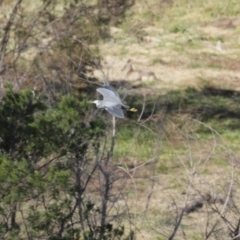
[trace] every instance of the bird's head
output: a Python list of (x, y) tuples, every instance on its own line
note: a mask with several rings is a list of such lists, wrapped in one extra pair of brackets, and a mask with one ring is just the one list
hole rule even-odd
[(99, 100), (95, 100), (91, 102), (94, 103), (95, 103), (97, 107), (99, 106), (101, 101)]

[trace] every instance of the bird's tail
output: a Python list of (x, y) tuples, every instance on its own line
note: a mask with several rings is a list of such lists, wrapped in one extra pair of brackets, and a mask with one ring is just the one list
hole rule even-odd
[(131, 107), (127, 105), (122, 104), (124, 105), (121, 106), (126, 109), (129, 109)]

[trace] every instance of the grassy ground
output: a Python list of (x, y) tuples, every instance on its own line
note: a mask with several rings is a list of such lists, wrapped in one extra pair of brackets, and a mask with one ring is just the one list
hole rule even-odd
[[(124, 63), (130, 58), (133, 62), (136, 69), (146, 68), (154, 71), (157, 77), (162, 80), (161, 84), (154, 85), (154, 90), (158, 92), (163, 90), (162, 88), (172, 89), (179, 88), (179, 86), (200, 86), (206, 83), (213, 82), (219, 86), (239, 88), (236, 79), (240, 78), (237, 71), (239, 64), (239, 50), (238, 46), (239, 42), (239, 19), (236, 17), (239, 12), (239, 4), (233, 2), (226, 4), (222, 1), (216, 1), (210, 4), (205, 1), (202, 2), (198, 1), (193, 2), (176, 0), (168, 3), (163, 7), (155, 1), (145, 3), (137, 0), (136, 6), (130, 11), (125, 20), (119, 28), (112, 28), (112, 39), (102, 44), (102, 48), (107, 66), (104, 72), (110, 79), (122, 79), (122, 73), (120, 70)], [(147, 42), (139, 40), (141, 36), (153, 37), (152, 42)], [(220, 49), (216, 46), (219, 40), (222, 46)], [(149, 7), (144, 7), (146, 3)]]
[[(215, 209), (223, 212), (227, 219), (234, 224), (237, 217), (234, 213), (233, 206), (227, 208), (224, 204), (230, 189), (234, 189), (234, 199), (238, 206), (240, 201), (237, 196), (238, 188), (240, 130), (239, 126), (240, 76), (240, 50), (239, 46), (240, 20), (240, 3), (236, 1), (189, 1), (185, 0), (153, 1), (136, 1), (136, 5), (127, 13), (126, 18), (118, 28), (112, 27), (111, 39), (101, 43), (101, 50), (104, 56), (104, 64), (102, 70), (94, 73), (101, 79), (111, 79), (113, 84), (122, 86), (123, 73), (121, 69), (128, 59), (132, 59), (134, 69), (145, 69), (153, 71), (159, 79), (154, 81), (134, 81), (130, 82), (133, 87), (127, 84), (128, 94), (125, 100), (133, 106), (138, 108), (139, 112), (135, 114), (127, 114), (131, 120), (117, 122), (117, 138), (115, 156), (117, 163), (131, 172), (133, 177), (129, 183), (131, 189), (132, 199), (129, 204), (136, 213), (137, 239), (167, 239), (172, 233), (182, 209), (200, 196), (207, 194), (213, 198), (219, 194), (223, 196), (224, 203), (206, 201), (203, 207), (184, 216), (177, 233), (175, 239), (204, 239), (211, 232), (208, 239), (228, 239), (230, 231)], [(143, 105), (145, 105), (141, 121), (136, 123)]]
[[(102, 69), (93, 72), (103, 83), (111, 79), (111, 84), (117, 86), (126, 103), (138, 109), (137, 113), (126, 113), (127, 119), (117, 121), (117, 133), (114, 160), (119, 169), (129, 173), (126, 188), (131, 219), (126, 219), (127, 225), (131, 222), (134, 226), (138, 239), (157, 240), (169, 238), (174, 231), (175, 227), (179, 225), (174, 239), (230, 239), (230, 233), (237, 226), (236, 222), (239, 218), (239, 165), (240, 125), (239, 121), (240, 85), (240, 3), (236, 0), (161, 0), (136, 0), (136, 4), (127, 12), (125, 18), (118, 27), (111, 27), (110, 38), (100, 43), (100, 50), (103, 57)], [(128, 59), (132, 59), (132, 64), (135, 70), (152, 70), (155, 74), (158, 80), (132, 81), (125, 80), (121, 70)], [(204, 198), (202, 208), (196, 208), (181, 219), (181, 212), (185, 206), (191, 206), (200, 197)], [(29, 8), (36, 9), (35, 2), (31, 1)], [(7, 3), (4, 13), (9, 14)]]

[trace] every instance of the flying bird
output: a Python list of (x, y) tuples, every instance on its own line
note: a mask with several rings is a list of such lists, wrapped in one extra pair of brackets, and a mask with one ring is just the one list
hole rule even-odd
[(102, 86), (104, 87), (97, 88), (97, 92), (101, 93), (103, 96), (103, 100), (94, 100), (93, 103), (95, 103), (98, 109), (99, 108), (103, 108), (108, 111), (111, 115), (120, 118), (124, 118), (124, 114), (122, 109), (129, 109), (129, 106), (123, 104), (118, 93), (117, 93), (113, 87), (109, 86)]

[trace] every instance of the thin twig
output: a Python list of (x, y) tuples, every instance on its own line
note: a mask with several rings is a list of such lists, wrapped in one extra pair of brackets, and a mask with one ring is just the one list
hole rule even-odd
[(23, 0), (18, 0), (15, 5), (10, 15), (10, 17), (6, 25), (3, 29), (4, 29), (4, 34), (1, 40), (0, 46), (0, 73), (4, 70), (3, 65), (4, 57), (6, 49), (8, 42), (11, 29), (15, 17), (20, 5), (22, 1)]
[(113, 156), (114, 148), (115, 144), (116, 130), (116, 120), (115, 116), (113, 116), (112, 123), (112, 138), (111, 145), (110, 154), (110, 158), (108, 159), (112, 160)]

